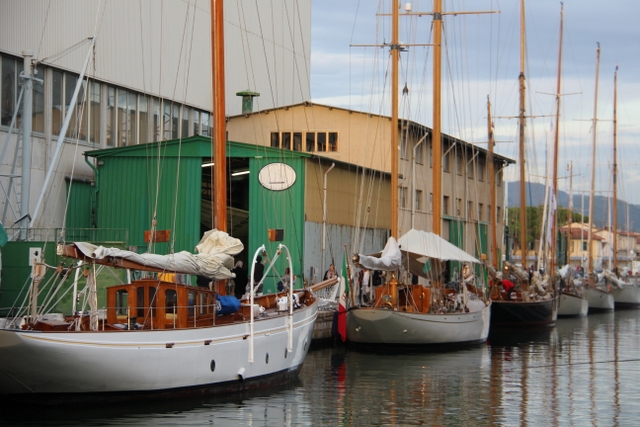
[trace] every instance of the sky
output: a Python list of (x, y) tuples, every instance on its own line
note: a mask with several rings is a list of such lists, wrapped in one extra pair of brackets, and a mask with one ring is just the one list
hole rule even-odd
[[(612, 195), (614, 72), (618, 65), (617, 104), (617, 132), (618, 198), (635, 204), (640, 202), (640, 129), (640, 26), (636, 24), (640, 13), (640, 0), (565, 0), (564, 5), (558, 163), (559, 189), (576, 194), (590, 190), (594, 135), (596, 143), (595, 166), (595, 193), (606, 196)], [(487, 148), (487, 99), (491, 102), (497, 153), (518, 160), (517, 125), (520, 61), (520, 0), (442, 0), (445, 12), (496, 11), (500, 13), (469, 15), (446, 15), (444, 19), (442, 131)], [(317, 103), (389, 115), (389, 56), (387, 48), (354, 46), (359, 45), (379, 45), (390, 41), (390, 18), (376, 13), (389, 13), (389, 1), (363, 0), (324, 0), (312, 2), (311, 97)], [(527, 122), (526, 164), (529, 180), (544, 183), (554, 142), (561, 3), (555, 0), (534, 0), (526, 3), (526, 114), (532, 117)], [(424, 45), (432, 42), (430, 15), (400, 18), (400, 42), (408, 45), (400, 60), (400, 88), (408, 87), (408, 94), (400, 99), (400, 116), (432, 127), (432, 48)], [(412, 2), (412, 12), (432, 11), (432, 0)], [(518, 180), (518, 165), (505, 172), (506, 180)], [(596, 99), (596, 46), (600, 44), (599, 74)], [(573, 174), (567, 171), (571, 162)]]

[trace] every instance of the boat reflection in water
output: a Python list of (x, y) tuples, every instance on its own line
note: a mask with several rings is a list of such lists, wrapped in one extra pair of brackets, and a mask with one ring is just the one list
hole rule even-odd
[(46, 414), (39, 410), (17, 411), (13, 408), (0, 411), (0, 425), (50, 425), (81, 426), (102, 424), (117, 425), (232, 425), (308, 426), (313, 425), (531, 425), (635, 425), (640, 417), (640, 384), (635, 373), (640, 371), (640, 341), (636, 338), (640, 333), (640, 310), (626, 310), (617, 312), (591, 314), (587, 317), (559, 319), (556, 327), (496, 333), (492, 332), (487, 343), (459, 351), (401, 354), (374, 354), (336, 348), (327, 348), (309, 352), (300, 375), (300, 381), (286, 387), (260, 392), (212, 399), (206, 398), (166, 402), (161, 405), (132, 400), (131, 404)]

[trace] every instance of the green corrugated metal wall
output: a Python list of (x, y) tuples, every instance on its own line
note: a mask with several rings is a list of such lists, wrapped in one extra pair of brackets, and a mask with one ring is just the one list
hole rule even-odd
[[(305, 159), (300, 157), (279, 157), (258, 158), (250, 159), (250, 200), (249, 243), (248, 253), (250, 261), (256, 249), (264, 243), (270, 258), (274, 254), (279, 242), (272, 242), (268, 241), (267, 229), (284, 229), (284, 238), (282, 243), (286, 245), (292, 256), (293, 271), (300, 279), (296, 282), (296, 286), (301, 286), (303, 269), (304, 227), (304, 193)], [(293, 168), (297, 177), (294, 185), (284, 191), (274, 191), (266, 189), (259, 183), (258, 176), (261, 169), (266, 165), (275, 162), (285, 163)], [(284, 269), (289, 264), (284, 262), (286, 257), (282, 256), (276, 266), (280, 275), (284, 274)], [(265, 282), (265, 293), (272, 289), (278, 280), (271, 274), (272, 279)]]
[[(202, 157), (165, 157), (160, 159), (152, 157), (99, 157), (105, 165), (99, 166), (98, 191), (98, 208), (97, 223), (99, 228), (127, 228), (129, 232), (129, 244), (141, 248), (146, 247), (144, 240), (144, 231), (149, 230), (155, 215), (157, 230), (171, 230), (171, 238), (175, 240), (175, 251), (193, 251), (200, 238), (200, 201), (201, 197)], [(154, 253), (170, 253), (169, 243), (158, 243)]]
[[(94, 194), (93, 189), (94, 188), (90, 183), (86, 182), (72, 181), (74, 182), (67, 181), (67, 194), (69, 194), (69, 207), (65, 221), (66, 228), (92, 228), (92, 210)], [(68, 191), (71, 185), (71, 192)]]

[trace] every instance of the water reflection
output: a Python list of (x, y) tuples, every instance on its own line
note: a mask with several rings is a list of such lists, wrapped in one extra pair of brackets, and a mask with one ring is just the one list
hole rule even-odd
[(163, 402), (141, 405), (134, 401), (125, 406), (46, 411), (33, 409), (3, 408), (0, 417), (0, 425), (84, 425), (162, 425), (272, 426), (431, 425), (633, 425), (640, 419), (640, 407), (636, 398), (640, 393), (640, 343), (637, 338), (640, 331), (640, 310), (588, 315), (582, 318), (559, 320), (556, 327), (536, 330), (506, 329), (492, 331), (487, 345), (455, 351), (403, 354), (374, 354), (336, 348), (321, 349), (310, 352), (298, 382), (283, 388), (250, 395), (230, 396), (226, 399), (209, 399)]

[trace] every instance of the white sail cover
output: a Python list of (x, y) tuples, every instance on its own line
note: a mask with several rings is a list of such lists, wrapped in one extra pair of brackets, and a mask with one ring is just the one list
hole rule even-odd
[(398, 244), (402, 252), (406, 252), (421, 257), (436, 259), (442, 261), (454, 261), (467, 262), (479, 264), (480, 261), (463, 250), (457, 247), (434, 233), (412, 229), (399, 239)]
[(211, 279), (220, 280), (234, 278), (235, 274), (230, 271), (234, 265), (234, 256), (242, 251), (244, 247), (239, 239), (231, 237), (227, 233), (217, 230), (211, 230), (206, 232), (196, 248), (199, 253), (195, 254), (185, 251), (167, 255), (161, 255), (145, 253), (141, 254), (116, 248), (109, 248), (98, 246), (85, 242), (75, 242), (74, 244), (85, 256), (98, 260), (110, 257), (123, 259), (163, 271), (204, 276)]
[(386, 271), (394, 271), (399, 269), (402, 264), (402, 254), (394, 237), (390, 237), (387, 242), (381, 254), (377, 256), (374, 255), (370, 256), (359, 254), (359, 259), (358, 263), (363, 267), (371, 270)]

